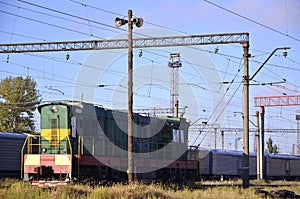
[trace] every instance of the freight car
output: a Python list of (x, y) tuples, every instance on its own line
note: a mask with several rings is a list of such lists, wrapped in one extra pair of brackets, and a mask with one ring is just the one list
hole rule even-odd
[[(25, 145), (30, 148), (38, 148), (38, 153), (24, 153), (24, 179), (63, 180), (91, 178), (99, 180), (121, 181), (127, 179), (127, 147), (127, 113), (119, 111), (115, 111), (91, 104), (87, 103), (66, 101), (59, 101), (40, 105), (38, 109), (41, 115), (39, 144), (32, 144), (26, 141)], [(135, 179), (147, 181), (158, 180), (168, 180), (177, 181), (194, 180), (197, 169), (197, 160), (192, 160), (187, 161), (187, 144), (189, 123), (183, 118), (172, 118), (168, 117), (162, 118), (145, 116), (138, 114), (134, 114), (133, 121), (133, 143), (134, 167)]]
[(285, 179), (289, 180), (294, 179), (300, 179), (300, 156), (291, 155), (275, 154), (266, 154), (265, 158), (266, 168), (266, 177), (272, 179)]
[[(209, 150), (195, 147), (190, 147), (188, 154), (188, 160), (199, 160), (198, 175), (198, 179), (224, 179), (222, 180), (241, 178), (242, 174), (242, 169), (243, 153), (240, 151), (213, 150)], [(300, 156), (291, 155), (273, 154), (265, 154), (265, 169), (266, 179), (285, 179), (289, 180), (294, 179), (300, 179)], [(250, 153), (249, 158), (249, 174), (250, 178), (255, 179), (257, 175), (256, 157), (256, 153)]]
[[(1, 178), (6, 177), (13, 177), (20, 178), (21, 168), (21, 150), (26, 139), (27, 135), (19, 133), (0, 132), (0, 176)], [(24, 152), (27, 152), (26, 148)]]

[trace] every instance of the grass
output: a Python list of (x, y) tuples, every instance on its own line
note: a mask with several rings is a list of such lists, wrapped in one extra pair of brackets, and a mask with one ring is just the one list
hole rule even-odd
[[(247, 199), (256, 198), (265, 198), (262, 196), (255, 194), (255, 187), (251, 187), (247, 189), (244, 189), (237, 186), (230, 186), (239, 182), (227, 182), (229, 186), (221, 186), (205, 188), (198, 184), (194, 184), (194, 188), (197, 185), (197, 189), (186, 188), (178, 189), (176, 185), (172, 186), (164, 186), (160, 184), (155, 184), (147, 185), (140, 183), (129, 185), (115, 184), (111, 186), (97, 186), (93, 187), (85, 185), (73, 185), (59, 186), (52, 188), (45, 188), (33, 187), (30, 183), (9, 179), (0, 181), (0, 198), (6, 199), (25, 199), (29, 198), (36, 199), (52, 198), (69, 199), (105, 199), (116, 198), (125, 199), (129, 198), (136, 199), (155, 199), (159, 198), (166, 199), (194, 199), (203, 198), (207, 199), (211, 198), (226, 199), (238, 199), (243, 198)], [(283, 189), (287, 189), (299, 194), (300, 194), (300, 182), (289, 182), (288, 186), (272, 187), (266, 187), (265, 190)], [(277, 182), (272, 182), (272, 184), (286, 184), (285, 180)]]

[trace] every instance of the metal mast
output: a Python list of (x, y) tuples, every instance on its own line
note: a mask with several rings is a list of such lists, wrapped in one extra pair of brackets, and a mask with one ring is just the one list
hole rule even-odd
[(175, 105), (177, 104), (178, 107), (179, 93), (179, 67), (182, 67), (182, 64), (180, 60), (180, 53), (171, 53), (170, 56), (168, 63), (168, 67), (169, 66), (171, 70), (170, 71), (170, 107), (173, 117), (178, 117), (178, 111), (175, 111)]

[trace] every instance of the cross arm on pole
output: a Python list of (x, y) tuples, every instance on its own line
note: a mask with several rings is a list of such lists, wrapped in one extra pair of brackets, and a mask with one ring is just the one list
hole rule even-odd
[[(129, 48), (128, 47), (128, 39), (113, 39), (111, 40), (98, 40), (76, 41), (45, 42), (22, 43), (4, 44), (0, 44), (0, 53), (12, 53), (35, 52), (43, 52), (66, 51), (93, 50), (125, 49)], [(224, 44), (234, 43), (238, 43), (243, 44), (249, 42), (249, 33), (227, 33), (223, 34), (207, 34), (201, 35), (179, 36), (156, 37), (138, 38), (134, 38), (132, 46), (134, 48), (159, 47), (183, 46), (194, 45)]]
[(274, 49), (270, 55), (268, 57), (263, 63), (252, 76), (249, 80), (250, 80), (250, 81), (254, 79), (254, 78), (263, 67), (273, 55), (277, 50), (286, 50), (291, 48), (289, 47), (282, 47)]

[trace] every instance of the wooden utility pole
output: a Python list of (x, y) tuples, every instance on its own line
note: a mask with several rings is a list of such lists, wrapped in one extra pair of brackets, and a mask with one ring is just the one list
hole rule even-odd
[(132, 183), (133, 179), (133, 157), (132, 138), (132, 134), (133, 127), (132, 129), (133, 115), (133, 64), (132, 57), (133, 59), (132, 46), (132, 10), (128, 10), (128, 172), (127, 170), (128, 176), (128, 184)]
[[(127, 20), (116, 17), (115, 22), (116, 27), (119, 27), (123, 25), (128, 24), (128, 37), (127, 41), (128, 57), (128, 112), (127, 117), (128, 123), (127, 128), (128, 126), (127, 132), (128, 146), (127, 150), (128, 154), (128, 166), (127, 170), (128, 176), (128, 182), (129, 184), (133, 182), (134, 178), (133, 173), (133, 162), (134, 164), (133, 155), (133, 102), (133, 50), (133, 40), (132, 36), (133, 22), (137, 27), (141, 27), (143, 24), (143, 19), (141, 18), (132, 18), (132, 10), (128, 10), (128, 18)], [(97, 42), (94, 42), (95, 48), (98, 42), (99, 41), (95, 41)], [(116, 42), (115, 40), (113, 43)], [(117, 43), (114, 44), (118, 44), (118, 41)]]

